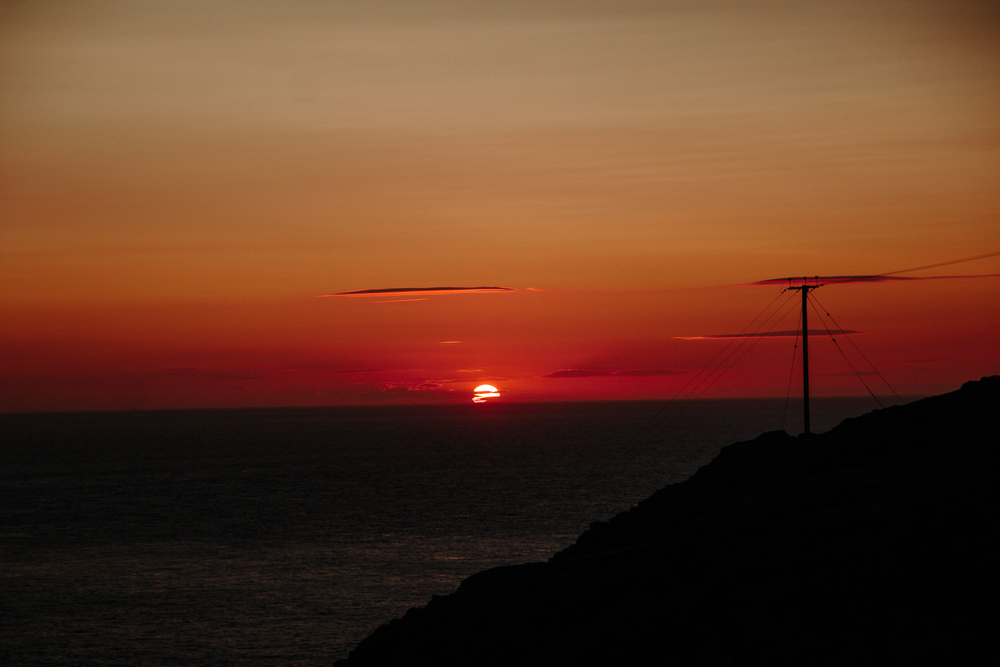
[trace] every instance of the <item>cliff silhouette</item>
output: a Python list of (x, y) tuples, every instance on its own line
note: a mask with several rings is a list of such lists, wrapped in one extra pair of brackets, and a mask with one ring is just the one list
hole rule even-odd
[(958, 391), (849, 419), (825, 434), (795, 437), (777, 431), (723, 448), (719, 456), (686, 481), (666, 487), (612, 520), (593, 524), (575, 543), (546, 562), (486, 570), (465, 580), (454, 594), (439, 597), (376, 630), (338, 666), (658, 664), (697, 665), (828, 665), (999, 664), (1000, 636), (997, 630), (997, 506), (1000, 376), (967, 383)]

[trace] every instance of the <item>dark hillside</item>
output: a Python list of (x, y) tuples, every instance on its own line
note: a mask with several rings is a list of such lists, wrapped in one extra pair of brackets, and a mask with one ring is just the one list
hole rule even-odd
[(967, 383), (959, 391), (851, 419), (825, 434), (796, 438), (779, 431), (724, 448), (718, 457), (685, 482), (669, 486), (611, 521), (594, 524), (576, 543), (546, 562), (494, 569), (469, 577), (453, 595), (440, 597), (375, 631), (339, 666), (354, 667), (369, 665), (772, 664), (794, 665), (997, 664), (1000, 654), (997, 632), (997, 494), (1000, 405), (1000, 376)]

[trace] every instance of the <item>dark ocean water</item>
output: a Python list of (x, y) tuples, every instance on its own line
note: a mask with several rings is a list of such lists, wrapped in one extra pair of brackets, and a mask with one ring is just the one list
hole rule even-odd
[[(667, 484), (685, 479), (715, 456), (721, 446), (781, 427), (784, 400), (699, 401), (667, 424), (673, 409), (656, 402), (518, 404), (0, 415), (0, 663), (15, 665), (323, 665), (343, 656), (377, 626), (456, 587), (463, 578), (488, 567), (545, 559), (569, 544), (593, 521), (608, 519)], [(813, 406), (813, 430), (827, 430), (844, 418), (871, 410), (863, 399), (818, 399)], [(801, 429), (790, 417), (788, 431)]]

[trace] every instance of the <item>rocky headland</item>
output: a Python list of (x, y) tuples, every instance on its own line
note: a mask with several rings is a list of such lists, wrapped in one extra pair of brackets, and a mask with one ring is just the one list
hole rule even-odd
[(997, 665), (1000, 661), (998, 622), (997, 502), (1000, 407), (1000, 376), (965, 384), (959, 391), (848, 419), (826, 434), (796, 437), (778, 431), (723, 448), (718, 457), (686, 481), (668, 486), (612, 520), (593, 524), (575, 543), (546, 562), (491, 569), (469, 577), (458, 589), (379, 628), (338, 665), (344, 667), (411, 665), (576, 665), (580, 664), (773, 665)]

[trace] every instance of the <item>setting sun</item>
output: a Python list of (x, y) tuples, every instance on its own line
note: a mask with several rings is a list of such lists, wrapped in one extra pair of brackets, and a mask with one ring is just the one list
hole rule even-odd
[(486, 384), (477, 386), (474, 390), (474, 394), (473, 401), (478, 403), (480, 402), (484, 402), (488, 399), (496, 398), (500, 396), (500, 394), (496, 387)]

